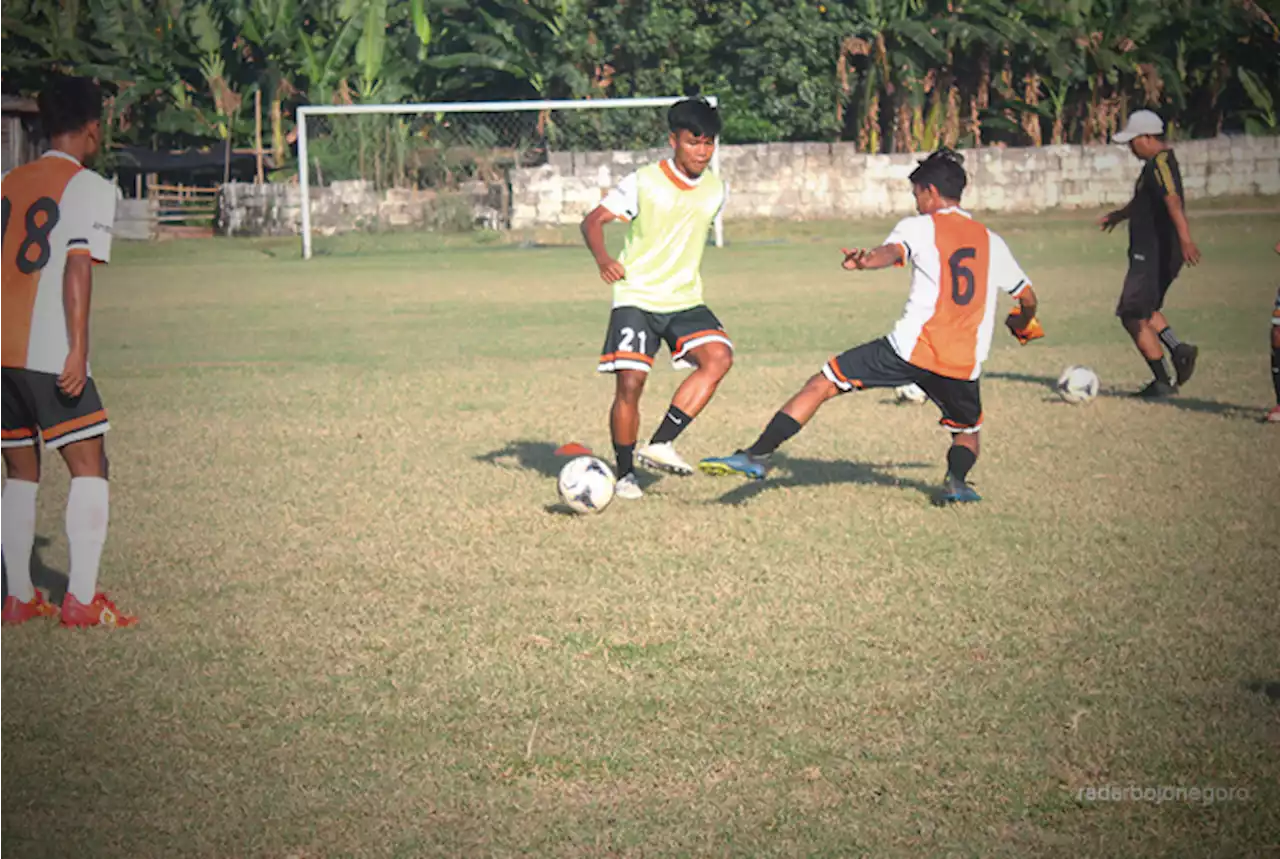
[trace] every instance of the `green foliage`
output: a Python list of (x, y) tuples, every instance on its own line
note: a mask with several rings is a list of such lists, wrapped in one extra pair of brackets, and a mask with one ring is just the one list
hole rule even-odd
[[(725, 142), (858, 139), (870, 149), (925, 148), (953, 138), (1022, 144), (1037, 124), (1070, 142), (1102, 139), (1132, 109), (1151, 106), (1190, 136), (1207, 136), (1230, 130), (1276, 133), (1275, 92), (1280, 91), (1280, 36), (1274, 5), (1246, 0), (1049, 0), (965, 0), (670, 0), (212, 0), (148, 4), (135, 0), (14, 0), (3, 7), (5, 91), (33, 93), (52, 70), (89, 74), (117, 83), (111, 133), (119, 140), (165, 146), (207, 143), (227, 136), (244, 146), (252, 132), (251, 112), (232, 108), (259, 91), (282, 118), (271, 131), (280, 153), (295, 105), (346, 100), (477, 100), (715, 94), (724, 105)], [(549, 144), (652, 145), (665, 129), (621, 116), (555, 118), (543, 130)], [(361, 125), (370, 140), (400, 139), (397, 125)]]

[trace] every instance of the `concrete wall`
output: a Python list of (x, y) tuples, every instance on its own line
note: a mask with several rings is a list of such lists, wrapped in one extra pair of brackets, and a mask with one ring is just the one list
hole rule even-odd
[[(635, 168), (670, 154), (667, 148), (635, 152), (552, 153), (545, 165), (511, 171), (509, 202), (505, 186), (473, 183), (451, 192), (404, 190), (375, 191), (365, 182), (340, 182), (312, 190), (312, 224), (316, 234), (375, 228), (444, 229), (477, 226), (501, 229), (576, 224), (613, 184)], [(904, 181), (923, 155), (874, 155), (857, 152), (853, 143), (797, 143), (723, 146), (720, 165), (731, 192), (725, 218), (803, 219), (878, 217), (912, 213), (912, 199)], [(1141, 164), (1124, 147), (1064, 145), (1034, 148), (991, 148), (963, 151), (970, 180), (963, 204), (980, 211), (1031, 212), (1053, 208), (1091, 208), (1122, 204), (1130, 198)], [(1188, 199), (1233, 195), (1280, 194), (1280, 137), (1237, 137), (1182, 142), (1175, 145)], [(237, 184), (225, 185), (221, 201), (220, 231), (227, 235), (291, 235), (300, 232), (301, 193), (297, 186)]]
[[(904, 180), (923, 155), (874, 155), (857, 152), (852, 144), (803, 143), (726, 146), (721, 149), (721, 169), (731, 191), (725, 218), (795, 219), (869, 217), (911, 213), (912, 200)], [(1052, 208), (1087, 208), (1122, 204), (1129, 199), (1142, 164), (1123, 147), (1065, 145), (1033, 148), (990, 148), (963, 151), (970, 182), (963, 199), (966, 208), (1007, 212), (1032, 212)], [(556, 153), (546, 165), (512, 172), (512, 227), (576, 223), (600, 198), (602, 192), (637, 166), (667, 155), (670, 150), (658, 149), (642, 153)], [(1188, 199), (1230, 195), (1280, 194), (1280, 137), (1243, 137), (1181, 142), (1175, 147)]]
[(155, 238), (156, 233), (154, 217), (155, 207), (151, 199), (126, 199), (117, 200), (116, 211), (116, 218), (113, 230), (113, 238), (120, 240), (149, 240)]
[[(505, 185), (490, 185), (480, 182), (465, 183), (456, 190), (447, 191), (407, 189), (375, 190), (370, 183), (362, 181), (339, 181), (324, 187), (310, 189), (312, 230), (315, 235), (331, 235), (338, 232), (389, 229), (469, 229), (479, 226), (495, 230), (508, 227)], [(219, 201), (219, 233), (230, 236), (297, 235), (301, 230), (301, 189), (298, 185), (275, 184), (230, 183), (223, 186)]]

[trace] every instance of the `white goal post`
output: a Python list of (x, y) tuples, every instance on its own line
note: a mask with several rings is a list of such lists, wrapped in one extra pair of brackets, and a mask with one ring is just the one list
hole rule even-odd
[[(312, 258), (312, 243), (308, 146), (308, 117), (363, 114), (406, 115), (461, 113), (490, 113), (668, 107), (687, 97), (672, 97), (584, 99), (525, 101), (457, 102), (398, 104), (309, 105), (299, 107), (297, 111), (299, 180), (301, 193), (301, 222), (303, 259)], [(724, 247), (722, 213), (717, 215), (714, 224), (714, 242), (717, 247)], [(710, 167), (718, 173), (720, 168), (718, 136)], [(705, 96), (706, 100), (713, 106), (719, 105), (715, 96)], [(654, 147), (660, 145), (660, 141), (654, 141)]]

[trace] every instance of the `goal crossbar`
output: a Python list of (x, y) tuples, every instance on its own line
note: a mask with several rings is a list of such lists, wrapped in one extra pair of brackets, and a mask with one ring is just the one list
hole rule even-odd
[[(312, 258), (307, 120), (311, 116), (381, 114), (396, 115), (438, 113), (491, 113), (533, 111), (668, 107), (687, 98), (683, 96), (666, 97), (583, 99), (519, 101), (401, 103), (393, 104), (307, 105), (297, 108), (299, 177), (301, 204), (303, 259)], [(716, 247), (723, 247), (723, 231), (722, 214), (717, 214), (714, 226)], [(719, 138), (711, 159), (711, 169), (719, 171)], [(715, 96), (707, 96), (706, 100), (714, 107), (719, 103)]]

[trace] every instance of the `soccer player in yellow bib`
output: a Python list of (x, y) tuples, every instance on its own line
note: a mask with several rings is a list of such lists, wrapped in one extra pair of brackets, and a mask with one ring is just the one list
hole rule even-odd
[[(674, 441), (704, 408), (731, 367), (733, 347), (719, 320), (704, 303), (700, 264), (712, 222), (725, 203), (726, 191), (723, 181), (708, 169), (721, 123), (717, 110), (702, 98), (690, 98), (674, 104), (668, 111), (672, 157), (641, 168), (622, 179), (585, 218), (580, 227), (604, 282), (613, 286), (613, 304), (598, 371), (615, 374), (615, 396), (610, 415), (612, 439), (617, 462), (616, 496), (633, 501), (643, 496), (634, 472), (634, 464), (686, 477), (694, 470), (674, 449)], [(664, 418), (648, 443), (636, 450), (639, 428), (639, 401), (655, 356), (664, 341), (676, 368), (694, 370), (678, 388)], [(603, 225), (616, 219), (630, 223), (625, 244), (618, 259), (610, 257), (603, 237)]]

